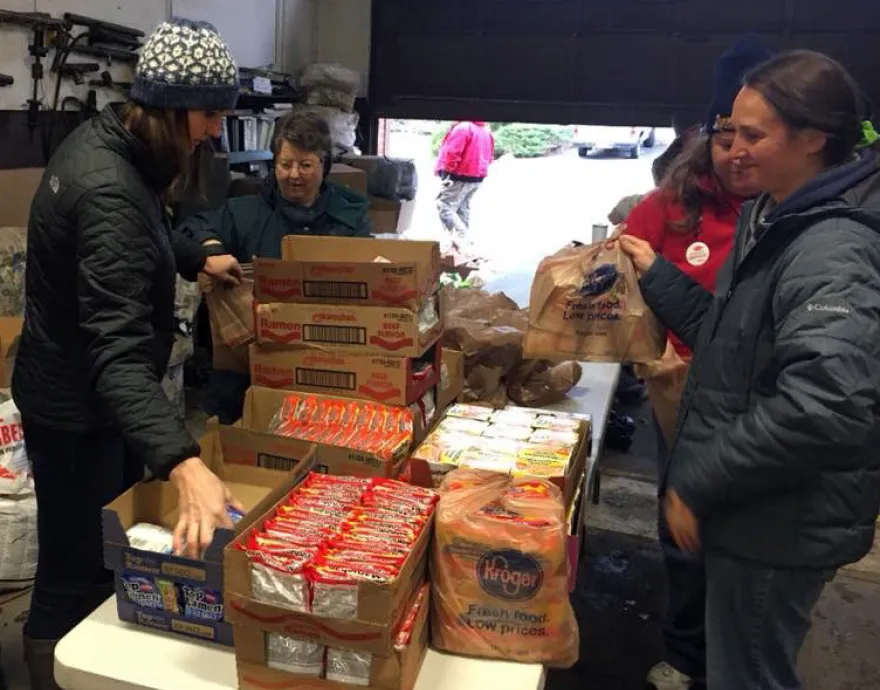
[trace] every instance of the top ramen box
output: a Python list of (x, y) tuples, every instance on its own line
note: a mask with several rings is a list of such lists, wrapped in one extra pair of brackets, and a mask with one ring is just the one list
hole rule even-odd
[(440, 250), (437, 242), (359, 238), (288, 236), (283, 239), (282, 250), (283, 260), (261, 259), (255, 261), (256, 282), (255, 295), (258, 301), (386, 306), (390, 305), (417, 309), (439, 289), (440, 265)]
[(357, 306), (322, 304), (262, 303), (255, 304), (255, 322), (256, 340), (261, 345), (308, 345), (334, 349), (339, 352), (419, 358), (437, 342), (442, 334), (443, 324), (440, 296), (434, 296), (418, 312), (405, 307), (375, 306)]

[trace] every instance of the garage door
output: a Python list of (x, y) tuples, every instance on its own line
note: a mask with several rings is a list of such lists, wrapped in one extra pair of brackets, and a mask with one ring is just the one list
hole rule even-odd
[(370, 98), (378, 116), (395, 117), (611, 124), (667, 124), (673, 112), (698, 117), (707, 103), (714, 60), (738, 35), (752, 30), (761, 34), (772, 49), (809, 48), (828, 53), (846, 64), (876, 103), (880, 104), (880, 15), (876, 0), (417, 0), (373, 0), (372, 54)]

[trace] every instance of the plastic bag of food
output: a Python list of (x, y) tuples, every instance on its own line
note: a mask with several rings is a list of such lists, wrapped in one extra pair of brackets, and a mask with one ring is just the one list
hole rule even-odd
[(442, 484), (435, 525), (435, 539), (431, 557), (433, 616), (432, 629), (434, 646), (446, 652), (567, 668), (576, 663), (579, 652), (578, 626), (568, 596), (569, 567), (566, 552), (566, 536), (562, 493), (550, 483), (531, 479), (513, 479), (498, 473), (461, 469), (448, 474)]
[(614, 362), (650, 362), (662, 356), (666, 345), (665, 331), (645, 304), (631, 260), (616, 243), (610, 247), (602, 242), (582, 247), (568, 247), (540, 263), (533, 283), (529, 311), (529, 324), (524, 343), (524, 356), (531, 358), (542, 358), (557, 361), (567, 359)]

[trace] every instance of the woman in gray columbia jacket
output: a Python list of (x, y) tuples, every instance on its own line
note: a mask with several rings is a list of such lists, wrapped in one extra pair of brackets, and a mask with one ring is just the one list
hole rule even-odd
[(652, 310), (695, 352), (677, 423), (677, 435), (662, 486), (670, 529), (682, 549), (704, 551), (707, 574), (707, 658), (709, 690), (799, 688), (795, 661), (810, 624), (810, 613), (824, 586), (841, 566), (861, 559), (871, 548), (880, 499), (880, 181), (880, 155), (863, 146), (863, 105), (857, 85), (841, 65), (818, 52), (798, 51), (776, 57), (748, 74), (733, 108), (734, 156), (764, 194), (743, 208), (734, 252), (719, 276), (716, 295), (712, 295), (637, 239), (625, 235), (619, 240), (642, 274), (641, 287)]

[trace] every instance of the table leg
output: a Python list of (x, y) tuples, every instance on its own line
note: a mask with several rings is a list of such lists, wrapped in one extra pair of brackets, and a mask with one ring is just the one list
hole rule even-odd
[(600, 472), (598, 467), (594, 473), (592, 491), (592, 501), (593, 505), (599, 505), (600, 491)]

